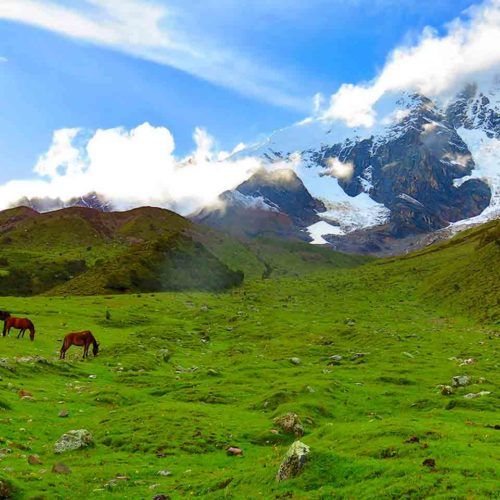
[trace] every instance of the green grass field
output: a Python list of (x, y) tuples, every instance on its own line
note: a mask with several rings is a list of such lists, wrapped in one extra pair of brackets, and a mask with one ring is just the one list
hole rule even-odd
[[(499, 247), (496, 223), (462, 235), (456, 240), (404, 258), (373, 262), (353, 268), (309, 267), (300, 275), (249, 279), (240, 287), (224, 293), (169, 293), (84, 297), (2, 297), (0, 307), (33, 319), (37, 327), (36, 342), (0, 337), (0, 477), (13, 498), (41, 499), (92, 498), (147, 499), (162, 493), (172, 498), (196, 497), (211, 498), (498, 498), (498, 402), (498, 337), (500, 332)], [(301, 440), (311, 448), (308, 463), (299, 477), (277, 484), (275, 476), (282, 458), (295, 437), (274, 431), (273, 419), (290, 411), (298, 413), (306, 430)], [(65, 361), (57, 360), (60, 341), (66, 332), (90, 328), (102, 345), (99, 357), (81, 361), (81, 349), (71, 347)], [(95, 447), (55, 456), (52, 445), (65, 431), (84, 428), (94, 435)], [(454, 375), (470, 375), (472, 384), (444, 397), (436, 386), (450, 383)], [(71, 467), (71, 475), (52, 473), (56, 461)], [(228, 445), (243, 448), (243, 458), (226, 455)], [(28, 455), (38, 454), (41, 464), (29, 465)], [(30, 391), (34, 400), (19, 398), (20, 390)], [(482, 397), (467, 399), (465, 394), (489, 391)], [(473, 365), (460, 366), (460, 359), (475, 358)], [(329, 364), (332, 354), (344, 357), (338, 364)], [(435, 469), (421, 464), (428, 458), (435, 459)], [(65, 408), (70, 413), (66, 419), (57, 415)], [(290, 363), (292, 357), (300, 358), (300, 365)], [(41, 361), (21, 359), (38, 355)]]

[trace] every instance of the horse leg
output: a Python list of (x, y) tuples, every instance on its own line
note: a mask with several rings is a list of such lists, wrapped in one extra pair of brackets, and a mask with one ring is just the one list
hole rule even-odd
[(20, 330), (18, 334), (17, 339), (21, 338), (22, 337), (24, 333), (24, 329), (20, 329)]
[(67, 349), (66, 349), (64, 345), (63, 345), (60, 352), (60, 359), (65, 359), (65, 354)]

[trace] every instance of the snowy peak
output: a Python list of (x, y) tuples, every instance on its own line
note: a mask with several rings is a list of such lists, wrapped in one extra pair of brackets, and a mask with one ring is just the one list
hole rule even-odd
[(500, 140), (500, 78), (496, 77), (489, 85), (479, 85), (475, 83), (467, 85), (463, 91), (459, 93), (455, 101), (448, 106), (446, 113), (449, 120), (457, 129), (461, 127), (471, 130), (483, 130), (490, 139), (495, 138)]
[[(382, 225), (396, 238), (435, 230), (461, 220), (479, 216), (500, 194), (493, 170), (498, 173), (497, 154), (490, 141), (500, 136), (499, 83), (498, 78), (491, 84), (470, 84), (446, 107), (420, 94), (410, 93), (389, 94), (382, 97), (374, 108), (378, 121), (371, 127), (351, 128), (338, 121), (330, 121), (319, 117), (311, 118), (275, 132), (265, 141), (238, 153), (239, 156), (258, 156), (271, 166), (288, 166), (294, 170), (312, 196), (320, 200), (327, 210), (318, 212), (323, 224), (316, 223), (308, 228), (315, 242), (324, 240), (318, 231), (331, 231), (335, 236)], [(463, 130), (481, 132), (481, 148), (466, 134)], [(489, 168), (480, 167), (486, 160)]]

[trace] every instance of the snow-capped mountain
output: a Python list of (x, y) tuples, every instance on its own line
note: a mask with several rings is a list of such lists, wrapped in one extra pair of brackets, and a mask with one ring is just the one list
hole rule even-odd
[(312, 118), (275, 132), (267, 140), (239, 152), (238, 156), (259, 156), (270, 169), (290, 168), (296, 173), (310, 194), (321, 202), (325, 210), (316, 210), (320, 219), (306, 228), (316, 243), (340, 240), (339, 236), (370, 228), (370, 234), (384, 233), (384, 237), (403, 238), (436, 230), (454, 224), (459, 226), (465, 222), (499, 216), (500, 198), (500, 81), (498, 77), (486, 85), (470, 84), (451, 102), (434, 102), (422, 95), (406, 93), (384, 96), (376, 106), (377, 121), (373, 127), (355, 129), (321, 118)]

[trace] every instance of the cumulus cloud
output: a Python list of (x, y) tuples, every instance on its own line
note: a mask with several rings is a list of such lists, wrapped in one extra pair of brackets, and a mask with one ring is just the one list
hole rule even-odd
[(354, 173), (354, 166), (352, 162), (344, 162), (340, 161), (337, 157), (330, 157), (327, 161), (328, 166), (324, 171), (323, 175), (328, 175), (336, 178), (342, 180), (347, 181), (351, 179)]
[(145, 123), (131, 130), (120, 128), (98, 130), (87, 139), (82, 138), (83, 132), (78, 129), (64, 129), (54, 132), (52, 144), (47, 152), (40, 157), (34, 168), (35, 178), (31, 180), (16, 180), (0, 186), (0, 209), (7, 208), (22, 198), (58, 198), (64, 201), (93, 192), (104, 195), (119, 209), (150, 205), (168, 208), (184, 215), (216, 202), (219, 195), (226, 190), (233, 189), (261, 167), (260, 162), (253, 158), (231, 159), (231, 153), (215, 151), (212, 138), (203, 129), (196, 129), (194, 136), (196, 148), (190, 156), (180, 159), (175, 157), (175, 140), (168, 129)]
[(457, 90), (459, 86), (485, 72), (498, 70), (500, 62), (500, 0), (487, 0), (480, 5), (468, 9), (465, 19), (456, 19), (449, 24), (443, 36), (431, 28), (425, 28), (417, 44), (397, 48), (390, 55), (380, 74), (371, 82), (359, 85), (345, 84), (331, 97), (328, 109), (324, 113), (324, 118), (342, 120), (350, 127), (362, 126), (369, 127), (375, 124), (377, 118), (374, 106), (385, 94), (402, 91), (415, 91), (430, 97), (442, 96)]

